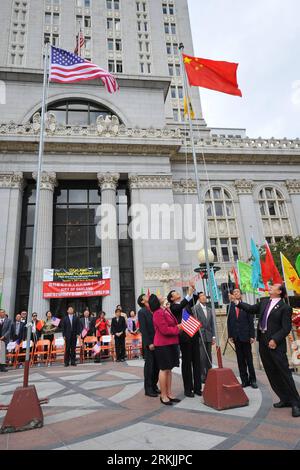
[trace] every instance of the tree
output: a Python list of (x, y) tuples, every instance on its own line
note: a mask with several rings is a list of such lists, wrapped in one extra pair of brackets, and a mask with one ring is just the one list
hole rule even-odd
[[(280, 252), (282, 252), (295, 268), (295, 262), (297, 257), (300, 252), (300, 235), (294, 238), (290, 236), (287, 236), (278, 242), (269, 245), (272, 254), (276, 265), (281, 275), (283, 275), (280, 256)], [(265, 254), (265, 250), (264, 245), (260, 247), (260, 253), (263, 257)]]

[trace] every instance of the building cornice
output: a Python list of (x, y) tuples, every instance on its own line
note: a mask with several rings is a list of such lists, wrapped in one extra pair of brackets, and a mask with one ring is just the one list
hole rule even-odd
[(99, 173), (98, 172), (97, 177), (101, 191), (106, 190), (116, 190), (117, 184), (120, 177), (120, 173), (111, 173), (107, 172), (105, 173)]
[(300, 194), (300, 180), (287, 180), (286, 183), (285, 182), (289, 194), (291, 195), (294, 194)]
[(251, 180), (241, 179), (243, 180), (235, 180), (234, 185), (237, 194), (239, 195), (252, 194), (253, 192), (254, 182)]
[[(54, 172), (42, 172), (41, 176), (40, 189), (43, 190), (49, 190), (53, 192), (55, 187), (57, 184), (56, 173)], [(37, 172), (34, 172), (32, 175), (33, 179), (36, 180), (37, 180)]]
[(160, 174), (152, 175), (143, 175), (131, 174), (129, 177), (129, 185), (131, 190), (136, 189), (172, 189), (173, 185), (172, 184), (172, 175), (158, 175)]

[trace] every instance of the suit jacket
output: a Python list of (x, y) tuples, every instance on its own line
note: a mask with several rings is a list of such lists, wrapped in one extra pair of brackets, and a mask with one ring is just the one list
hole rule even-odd
[(142, 336), (143, 345), (147, 348), (150, 344), (154, 344), (154, 337), (155, 333), (153, 321), (153, 316), (152, 312), (145, 307), (143, 307), (139, 310), (138, 314), (139, 328), (141, 332)]
[(157, 346), (164, 346), (171, 345), (179, 343), (179, 331), (177, 320), (173, 314), (169, 311), (162, 308), (160, 308), (153, 313), (153, 322), (155, 330), (154, 345)]
[(2, 324), (2, 328), (1, 332), (0, 337), (4, 337), (3, 341), (4, 341), (7, 345), (10, 340), (11, 334), (11, 330), (12, 320), (9, 318), (5, 318), (3, 323)]
[(270, 298), (262, 298), (259, 303), (252, 306), (243, 302), (238, 305), (243, 308), (242, 309), (250, 313), (259, 315), (259, 319), (257, 331), (257, 339), (260, 341), (269, 341), (272, 339), (277, 343), (277, 347), (285, 351), (287, 350), (286, 345), (286, 338), (290, 332), (292, 327), (291, 317), (292, 315), (292, 308), (281, 299), (280, 300), (271, 311), (268, 318), (266, 334), (262, 334), (259, 327), (264, 312)]
[(199, 303), (194, 307), (192, 309), (193, 315), (202, 323), (202, 327), (200, 328), (203, 340), (207, 342), (212, 342), (212, 338), (215, 337), (215, 331), (213, 317), (211, 308), (207, 306), (206, 308), (207, 312), (207, 318), (203, 310), (201, 305)]
[(235, 307), (237, 306), (232, 301), (228, 306), (228, 314), (227, 318), (228, 336), (229, 338), (233, 338), (243, 342), (249, 342), (251, 338), (255, 338), (254, 317), (250, 313), (243, 309), (244, 308), (239, 309), (239, 315), (237, 319)]
[(80, 319), (75, 315), (73, 315), (72, 327), (68, 314), (63, 318), (61, 327), (62, 329), (62, 334), (66, 339), (68, 341), (81, 334), (81, 328)]
[(25, 339), (26, 329), (25, 323), (21, 322), (20, 323), (19, 333), (17, 336), (16, 331), (16, 321), (13, 321), (11, 327), (11, 340), (14, 341), (22, 341)]
[[(95, 330), (95, 318), (88, 318), (89, 322), (89, 328), (86, 336), (95, 336), (96, 331)], [(82, 332), (85, 327), (85, 317), (81, 317), (80, 320), (80, 324), (81, 330)]]
[[(116, 317), (112, 318), (111, 325), (111, 334), (114, 335), (117, 333), (123, 332), (123, 336), (125, 336), (126, 326), (126, 322), (124, 317), (122, 316), (120, 316), (118, 320), (118, 322)], [(122, 336), (122, 335), (120, 336), (121, 338)]]
[[(171, 304), (170, 310), (177, 320), (178, 323), (181, 323), (182, 319), (182, 313), (184, 309), (188, 310), (191, 315), (192, 313), (192, 307), (197, 304), (198, 298), (198, 293), (197, 295), (193, 295), (193, 297), (189, 302), (185, 297), (179, 304), (175, 303)], [(188, 334), (181, 330), (180, 332), (179, 341), (180, 343), (184, 343), (191, 342), (197, 339), (198, 342), (199, 337), (199, 333), (197, 333), (191, 338)]]

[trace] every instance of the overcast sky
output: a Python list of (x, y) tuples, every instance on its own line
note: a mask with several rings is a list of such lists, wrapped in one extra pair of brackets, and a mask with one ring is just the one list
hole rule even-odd
[(238, 83), (243, 95), (242, 98), (200, 88), (204, 118), (210, 127), (229, 127), (246, 128), (248, 137), (277, 137), (300, 138), (300, 0), (188, 0), (190, 12), (195, 56), (218, 60), (225, 60), (239, 63), (238, 74)]

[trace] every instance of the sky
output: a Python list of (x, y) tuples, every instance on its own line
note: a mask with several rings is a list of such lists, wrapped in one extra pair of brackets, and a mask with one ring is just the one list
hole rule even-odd
[(195, 56), (205, 58), (239, 63), (238, 72), (238, 81), (243, 97), (238, 97), (200, 88), (203, 116), (209, 127), (221, 127), (246, 128), (246, 133), (250, 137), (300, 138), (300, 0), (188, 0)]

